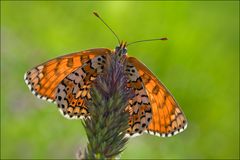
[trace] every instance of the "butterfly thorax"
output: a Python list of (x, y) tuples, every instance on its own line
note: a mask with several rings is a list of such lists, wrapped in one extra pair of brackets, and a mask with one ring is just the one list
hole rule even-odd
[(127, 48), (126, 47), (127, 43), (125, 42), (121, 42), (120, 45), (115, 48), (115, 54), (116, 54), (120, 57), (127, 54)]

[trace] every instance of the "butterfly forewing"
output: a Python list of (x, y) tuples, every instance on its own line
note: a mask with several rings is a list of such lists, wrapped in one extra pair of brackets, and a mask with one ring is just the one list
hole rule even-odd
[(53, 59), (41, 64), (27, 72), (24, 76), (25, 82), (28, 86), (32, 93), (38, 97), (39, 98), (50, 101), (51, 102), (55, 102), (56, 96), (56, 89), (60, 82), (68, 75), (83, 65), (83, 64), (97, 56), (101, 55), (110, 54), (111, 50), (103, 48), (98, 48), (100, 49), (92, 49), (80, 52), (70, 54)]
[(177, 103), (173, 97), (167, 89), (153, 74), (146, 66), (135, 58), (133, 57), (128, 57), (127, 61), (135, 66), (138, 71), (138, 73), (142, 80), (146, 91), (150, 101), (152, 112), (152, 118), (147, 128), (147, 132), (152, 134), (157, 135), (164, 137), (168, 137), (176, 134), (184, 130), (187, 126), (187, 122), (185, 117), (182, 111)]

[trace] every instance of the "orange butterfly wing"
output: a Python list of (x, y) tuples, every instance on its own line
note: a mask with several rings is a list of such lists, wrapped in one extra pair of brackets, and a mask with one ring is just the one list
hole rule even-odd
[(142, 79), (145, 86), (146, 91), (148, 95), (152, 109), (152, 119), (147, 129), (147, 132), (151, 134), (158, 135), (164, 137), (168, 137), (176, 134), (183, 131), (187, 126), (187, 121), (181, 109), (171, 94), (167, 89), (154, 75), (146, 66), (135, 58), (133, 57), (128, 57), (127, 60), (131, 63), (137, 68), (138, 72)]
[(79, 52), (66, 55), (50, 60), (35, 67), (29, 71), (24, 75), (25, 82), (28, 86), (32, 93), (36, 96), (41, 99), (47, 100), (51, 102), (55, 102), (56, 96), (56, 89), (60, 82), (68, 75), (79, 68), (80, 67), (86, 62), (91, 59), (99, 55), (111, 54), (111, 50), (104, 48), (100, 48), (96, 49), (92, 49)]

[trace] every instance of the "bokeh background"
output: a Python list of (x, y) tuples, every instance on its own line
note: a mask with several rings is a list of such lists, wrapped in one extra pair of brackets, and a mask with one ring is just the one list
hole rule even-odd
[(86, 144), (87, 139), (82, 124), (79, 120), (68, 120), (62, 117), (55, 105), (38, 99), (31, 94), (24, 82), (23, 77), (24, 73), (31, 68), (49, 59), (65, 54), (92, 48), (102, 47), (113, 48), (118, 44), (113, 35), (97, 18), (92, 15), (92, 11), (98, 11), (105, 20), (119, 36), (123, 40), (130, 42), (143, 39), (162, 37), (168, 37), (169, 41), (160, 41), (141, 43), (128, 47), (128, 54), (136, 57), (145, 63), (169, 89), (178, 101), (188, 120), (188, 129), (182, 133), (170, 138), (161, 138), (149, 135), (144, 135), (130, 140), (121, 156), (123, 158), (182, 158), (186, 159), (201, 158), (239, 158), (239, 1), (226, 2), (222, 1), (216, 2), (116, 2), (11, 2), (1, 1), (1, 158), (5, 159), (10, 158), (18, 159), (53, 158), (74, 159), (78, 149)]

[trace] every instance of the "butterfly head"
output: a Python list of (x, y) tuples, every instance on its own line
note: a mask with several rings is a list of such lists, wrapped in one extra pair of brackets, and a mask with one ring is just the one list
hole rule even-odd
[(120, 56), (126, 55), (127, 53), (127, 48), (126, 47), (127, 43), (125, 42), (121, 42), (120, 45), (115, 48), (115, 53)]

